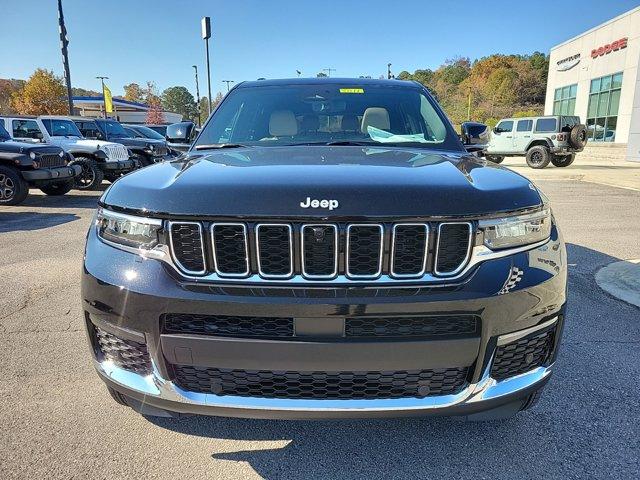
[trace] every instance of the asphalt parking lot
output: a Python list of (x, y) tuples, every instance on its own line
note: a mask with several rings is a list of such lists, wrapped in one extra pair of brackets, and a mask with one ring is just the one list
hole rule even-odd
[(640, 192), (569, 179), (557, 180), (549, 176), (536, 182), (551, 199), (569, 248), (569, 309), (563, 344), (555, 373), (538, 407), (511, 420), (489, 423), (467, 423), (455, 418), (325, 422), (265, 421), (203, 417), (180, 419), (147, 419), (112, 401), (91, 365), (81, 321), (79, 276), (85, 234), (100, 192), (72, 194), (55, 198), (34, 194), (22, 206), (0, 209), (0, 470), (0, 478), (399, 478), (638, 478), (640, 474), (640, 397), (637, 386), (640, 375), (640, 310), (604, 293), (593, 280), (597, 269), (619, 259), (640, 258)]

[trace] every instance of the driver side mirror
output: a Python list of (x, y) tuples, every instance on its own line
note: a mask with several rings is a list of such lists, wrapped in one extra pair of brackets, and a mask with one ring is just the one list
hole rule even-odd
[(485, 145), (488, 141), (488, 127), (484, 124), (476, 122), (465, 122), (461, 124), (461, 140), (464, 146), (470, 146)]

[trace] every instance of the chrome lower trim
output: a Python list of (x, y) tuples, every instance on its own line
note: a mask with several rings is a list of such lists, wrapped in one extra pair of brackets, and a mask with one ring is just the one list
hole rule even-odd
[(558, 322), (558, 317), (554, 317), (540, 324), (531, 327), (526, 329), (520, 330), (514, 332), (499, 336), (497, 340), (497, 345), (499, 346), (511, 343), (530, 335), (538, 331), (543, 330), (553, 325)]
[(150, 398), (156, 398), (168, 401), (211, 407), (266, 411), (331, 412), (378, 412), (429, 411), (466, 404), (476, 404), (513, 394), (542, 382), (551, 374), (552, 366), (536, 368), (526, 373), (504, 380), (498, 381), (484, 374), (480, 381), (469, 385), (459, 394), (428, 397), (424, 398), (319, 400), (315, 399), (273, 399), (258, 397), (221, 396), (213, 394), (196, 393), (183, 390), (170, 381), (163, 379), (153, 365), (154, 372), (146, 377), (118, 367), (111, 362), (100, 362), (94, 359), (94, 366), (100, 375), (116, 384)]

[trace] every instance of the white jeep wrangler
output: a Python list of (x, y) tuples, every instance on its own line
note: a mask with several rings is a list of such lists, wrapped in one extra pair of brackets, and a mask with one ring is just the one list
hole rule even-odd
[(11, 136), (16, 140), (57, 145), (75, 158), (69, 165), (79, 165), (82, 171), (75, 179), (77, 188), (87, 190), (99, 188), (106, 174), (110, 177), (115, 177), (133, 170), (138, 166), (130, 156), (128, 149), (121, 144), (110, 142), (85, 139), (73, 121), (63, 116), (2, 116), (0, 120)]
[(526, 156), (526, 162), (532, 168), (538, 169), (546, 167), (550, 162), (557, 167), (566, 167), (573, 163), (576, 153), (583, 150), (587, 142), (587, 130), (577, 116), (542, 116), (540, 117), (506, 118), (499, 121), (492, 131), (484, 152), (484, 157), (496, 163), (502, 162), (505, 156)]

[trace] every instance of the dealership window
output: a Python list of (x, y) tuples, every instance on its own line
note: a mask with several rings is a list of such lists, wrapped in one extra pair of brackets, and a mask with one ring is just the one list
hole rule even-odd
[(594, 141), (599, 141), (614, 142), (617, 128), (617, 120), (622, 81), (622, 72), (594, 79), (592, 79), (590, 87), (589, 103), (587, 114), (587, 125), (589, 138)]
[(553, 115), (572, 115), (574, 114), (577, 91), (577, 84), (567, 86), (555, 89), (553, 109)]

